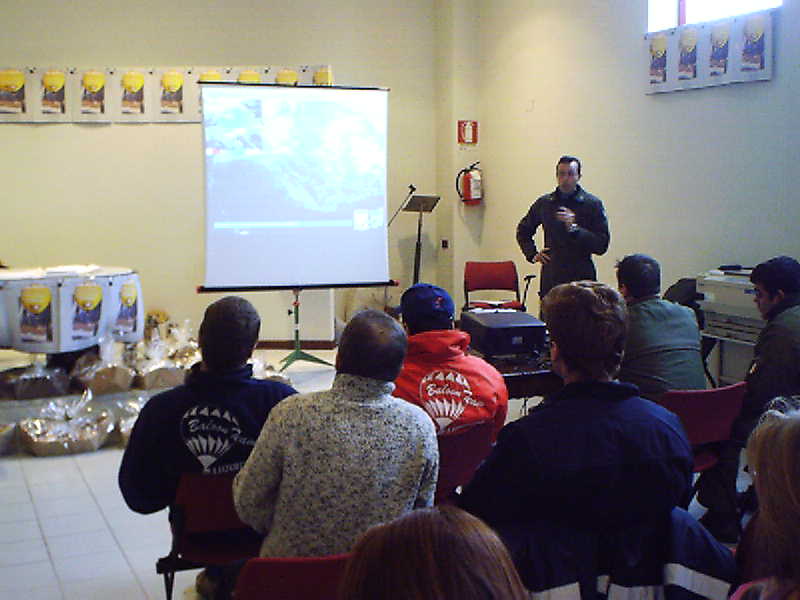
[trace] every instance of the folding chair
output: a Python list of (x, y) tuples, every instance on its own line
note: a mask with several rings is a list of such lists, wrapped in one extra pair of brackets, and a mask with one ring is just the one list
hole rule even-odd
[(340, 581), (350, 554), (340, 554), (320, 557), (272, 558), (253, 558), (246, 563), (238, 577), (234, 594), (235, 600), (336, 600)]
[[(720, 443), (730, 439), (733, 422), (740, 413), (746, 390), (746, 382), (742, 382), (729, 386), (703, 390), (688, 390), (666, 391), (657, 402), (678, 416), (682, 423), (694, 452), (693, 473), (701, 473), (716, 465), (719, 460), (718, 448)], [(695, 481), (689, 503), (697, 492), (697, 485)], [(735, 490), (732, 504), (736, 505)]]
[[(466, 261), (464, 275), (464, 284), (465, 304), (463, 310), (478, 308), (498, 308), (525, 311), (524, 301), (527, 295), (527, 291), (531, 280), (536, 275), (529, 275), (525, 277), (526, 282), (525, 295), (521, 302), (520, 298), (518, 278), (516, 267), (513, 261), (486, 262)], [(514, 292), (516, 300), (496, 301), (476, 300), (470, 302), (469, 293), (478, 290), (504, 290)]]
[(490, 420), (453, 434), (437, 436), (438, 441), (440, 461), (438, 481), (435, 496), (435, 504), (449, 504), (453, 502), (453, 496), (457, 488), (467, 484), (471, 479), (476, 469), (491, 450), (494, 439), (494, 423)]
[(169, 517), (172, 534), (172, 546), (169, 554), (157, 560), (156, 572), (163, 575), (167, 600), (172, 600), (175, 572), (210, 566), (221, 566), (233, 562), (259, 556), (261, 536), (242, 522), (239, 518), (233, 503), (232, 489), (233, 475), (203, 475), (199, 473), (186, 473), (181, 476), (174, 501), (170, 508)]

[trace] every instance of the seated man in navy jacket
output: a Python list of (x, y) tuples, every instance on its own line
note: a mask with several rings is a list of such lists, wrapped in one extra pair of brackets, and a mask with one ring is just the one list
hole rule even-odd
[(536, 593), (550, 592), (584, 600), (628, 594), (687, 599), (694, 595), (724, 600), (736, 572), (731, 555), (686, 512), (677, 507), (688, 498), (693, 463), (691, 449), (677, 416), (640, 396), (635, 385), (616, 381), (626, 341), (626, 305), (620, 293), (601, 283), (580, 281), (555, 286), (543, 300), (543, 313), (550, 333), (552, 368), (564, 381), (565, 387), (528, 416), (508, 424), (500, 433), (495, 448), (466, 487), (459, 504), (494, 527), (505, 540), (526, 587)]
[(170, 505), (174, 498), (180, 476), (185, 472), (201, 472), (207, 474), (234, 474), (240, 470), (250, 453), (271, 409), (282, 399), (297, 392), (292, 387), (278, 382), (253, 379), (251, 366), (247, 364), (258, 339), (260, 319), (254, 307), (244, 298), (229, 296), (215, 302), (206, 309), (199, 331), (199, 343), (203, 359), (190, 370), (184, 385), (154, 396), (143, 408), (135, 424), (120, 467), (119, 484), (126, 503), (134, 511), (145, 514), (156, 512)]

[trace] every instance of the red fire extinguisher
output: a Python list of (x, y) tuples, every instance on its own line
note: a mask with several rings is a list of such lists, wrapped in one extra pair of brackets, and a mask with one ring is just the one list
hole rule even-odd
[(456, 181), (456, 191), (463, 202), (467, 205), (476, 205), (480, 203), (483, 197), (482, 184), (482, 170), (477, 166), (481, 163), (478, 161), (463, 169), (457, 174)]

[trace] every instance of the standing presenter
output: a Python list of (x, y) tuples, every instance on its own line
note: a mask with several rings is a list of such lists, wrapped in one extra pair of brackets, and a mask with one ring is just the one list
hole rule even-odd
[[(591, 254), (601, 255), (606, 252), (610, 241), (609, 227), (602, 201), (582, 188), (578, 183), (581, 177), (581, 164), (578, 158), (571, 156), (562, 156), (556, 164), (557, 189), (538, 198), (518, 224), (516, 234), (517, 241), (526, 259), (532, 263), (539, 262), (542, 266), (540, 278), (540, 297), (544, 297), (551, 288), (560, 284), (578, 280), (596, 280), (596, 273)], [(538, 250), (533, 238), (540, 224), (544, 230), (544, 248)]]

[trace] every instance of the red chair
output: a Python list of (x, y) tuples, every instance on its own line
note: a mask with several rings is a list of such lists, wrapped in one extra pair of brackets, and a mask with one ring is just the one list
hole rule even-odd
[[(514, 261), (486, 262), (467, 261), (465, 264), (464, 277), (465, 310), (477, 308), (500, 308), (525, 311), (524, 300), (520, 300), (518, 276)], [(503, 290), (515, 292), (515, 300), (494, 301), (478, 300), (470, 301), (468, 293), (478, 290)], [(530, 275), (525, 278), (527, 282), (525, 293), (527, 294), (527, 288), (534, 275)]]
[(491, 420), (452, 434), (438, 436), (439, 456), (439, 473), (435, 498), (435, 504), (451, 504), (456, 488), (467, 484), (471, 479), (476, 469), (491, 450), (494, 439), (494, 424)]
[(164, 576), (167, 600), (172, 598), (175, 572), (209, 566), (220, 566), (258, 556), (262, 537), (240, 520), (233, 504), (232, 485), (234, 475), (203, 475), (199, 473), (186, 473), (181, 476), (174, 501), (170, 508), (169, 517), (172, 534), (172, 546), (169, 554), (157, 560), (156, 572)]
[(253, 558), (246, 563), (238, 577), (234, 594), (235, 600), (336, 600), (340, 581), (350, 554), (341, 554), (321, 557), (273, 558)]
[[(746, 382), (741, 382), (730, 386), (703, 390), (685, 390), (665, 392), (657, 402), (678, 416), (684, 426), (688, 439), (694, 450), (694, 473), (702, 473), (717, 464), (719, 457), (717, 449), (713, 444), (730, 440), (732, 424), (740, 412), (746, 391)], [(693, 498), (697, 491), (696, 482), (691, 492)], [(733, 505), (737, 502), (734, 496)]]

